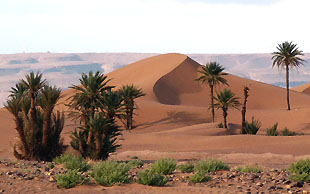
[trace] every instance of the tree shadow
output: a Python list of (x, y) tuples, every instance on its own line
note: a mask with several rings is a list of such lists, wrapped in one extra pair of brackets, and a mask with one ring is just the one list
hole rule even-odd
[(211, 122), (211, 120), (209, 119), (201, 118), (201, 115), (197, 113), (192, 113), (181, 111), (180, 112), (174, 111), (170, 111), (168, 112), (167, 113), (167, 117), (161, 119), (156, 121), (143, 123), (142, 123), (136, 126), (140, 128), (140, 129), (144, 129), (149, 127), (153, 125), (160, 124), (177, 124), (189, 125), (187, 126), (198, 124)]

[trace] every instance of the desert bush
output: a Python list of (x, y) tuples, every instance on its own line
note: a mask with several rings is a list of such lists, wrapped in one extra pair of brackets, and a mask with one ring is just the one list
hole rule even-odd
[(143, 166), (143, 164), (142, 160), (138, 159), (132, 159), (134, 160), (130, 160), (128, 163), (128, 165), (131, 169), (134, 168), (138, 168)]
[(103, 161), (94, 166), (92, 172), (90, 173), (91, 175), (96, 181), (97, 182), (102, 185), (111, 186), (117, 184), (125, 183), (129, 183), (130, 179), (130, 176), (128, 172), (131, 168), (126, 164), (120, 163), (113, 161)]
[(250, 124), (247, 120), (246, 122), (245, 129), (245, 133), (248, 134), (255, 134), (253, 135), (257, 134), (257, 133), (261, 126), (261, 122), (259, 120), (255, 120), (254, 116), (253, 118), (252, 116), (252, 120)]
[(202, 171), (200, 171), (196, 172), (193, 176), (192, 175), (189, 179), (190, 182), (197, 183), (201, 183), (206, 182), (212, 179), (211, 176), (206, 175), (206, 173)]
[(266, 131), (266, 135), (269, 136), (278, 136), (278, 130), (277, 132), (278, 123), (275, 123), (271, 128), (267, 128)]
[(49, 169), (53, 169), (55, 166), (51, 161), (49, 164), (48, 162), (48, 167)]
[(287, 128), (285, 128), (285, 129), (281, 131), (281, 135), (284, 136), (295, 136), (298, 134), (295, 132), (291, 131)]
[(194, 171), (194, 166), (193, 162), (187, 162), (187, 163), (179, 165), (178, 164), (178, 169), (180, 169), (182, 173), (190, 173)]
[(295, 181), (300, 182), (309, 182), (310, 180), (310, 160), (309, 158), (307, 159), (302, 159), (296, 162), (291, 164), (289, 168), (290, 174), (291, 172), (291, 176), (290, 178)]
[(160, 174), (169, 175), (173, 173), (176, 168), (177, 164), (176, 166), (176, 161), (172, 159), (168, 159), (164, 158), (162, 159), (161, 159), (155, 162), (151, 167), (152, 170), (156, 173)]
[(220, 128), (224, 128), (224, 126), (222, 122), (220, 122), (217, 127)]
[(77, 170), (83, 172), (87, 171), (90, 167), (90, 166), (82, 157), (76, 156), (72, 154), (67, 154), (57, 157), (54, 159), (55, 163), (62, 164), (64, 164), (67, 169), (70, 170)]
[(157, 173), (152, 170), (147, 169), (143, 171), (141, 171), (138, 173), (139, 179), (136, 181), (140, 184), (152, 186), (164, 186), (168, 181), (168, 180), (164, 175), (160, 174)]
[(196, 163), (194, 167), (194, 172), (213, 172), (221, 170), (229, 170), (229, 166), (222, 161), (221, 160), (211, 159), (207, 160), (209, 161), (203, 161), (203, 160)]
[(60, 98), (61, 92), (60, 88), (53, 87), (49, 86), (46, 80), (42, 78), (43, 74), (30, 72), (32, 73), (26, 75), (26, 78), (19, 81), (15, 86), (11, 88), (11, 93), (4, 107), (13, 115), (19, 140), (13, 147), (14, 156), (18, 159), (27, 160), (35, 160), (52, 161), (57, 156), (63, 153), (65, 147), (63, 144), (63, 140), (59, 137), (63, 129), (65, 120), (64, 113), (59, 111), (54, 111), (54, 108)]
[(259, 167), (257, 166), (248, 165), (244, 166), (238, 166), (236, 169), (236, 171), (244, 173), (258, 173), (262, 172), (262, 169)]
[(67, 189), (75, 186), (80, 183), (81, 185), (84, 181), (84, 178), (78, 170), (70, 170), (64, 174), (60, 174), (56, 175), (56, 180), (59, 186)]

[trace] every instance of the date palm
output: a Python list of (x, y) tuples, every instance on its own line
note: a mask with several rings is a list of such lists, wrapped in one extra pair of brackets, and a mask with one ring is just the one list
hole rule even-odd
[(235, 96), (235, 94), (230, 91), (232, 90), (224, 88), (221, 92), (216, 94), (218, 95), (214, 98), (216, 102), (214, 105), (217, 109), (222, 109), (223, 113), (224, 125), (225, 128), (227, 128), (227, 122), (228, 110), (229, 108), (233, 108), (238, 109), (240, 106), (239, 98)]
[(214, 102), (214, 87), (215, 87), (220, 84), (228, 85), (227, 80), (222, 77), (228, 74), (223, 72), (224, 68), (219, 64), (216, 62), (210, 62), (203, 66), (202, 65), (202, 70), (197, 71), (202, 75), (198, 78), (196, 80), (204, 84), (208, 84), (210, 88), (211, 105), (210, 105), (212, 112), (212, 120), (214, 123), (215, 119)]
[(145, 96), (141, 88), (136, 88), (138, 87), (132, 84), (130, 85), (126, 85), (121, 87), (119, 91), (122, 97), (124, 105), (126, 118), (126, 127), (128, 130), (132, 129), (133, 125), (133, 112), (136, 107), (135, 99)]
[[(74, 95), (70, 97), (71, 100), (68, 105), (71, 110), (72, 110), (71, 115), (78, 115), (79, 119), (82, 120), (83, 124), (87, 127), (87, 122), (89, 118), (93, 118), (96, 111), (98, 111), (102, 104), (103, 99), (103, 95), (105, 91), (110, 89), (114, 87), (112, 87), (107, 85), (110, 80), (106, 79), (108, 78), (98, 71), (94, 74), (91, 70), (88, 75), (86, 74), (82, 74), (82, 78), (79, 79), (81, 85), (73, 85), (69, 87), (77, 91)], [(92, 140), (93, 136), (93, 132), (89, 130), (88, 140), (89, 145)]]
[(301, 67), (299, 66), (303, 65), (304, 60), (299, 57), (303, 55), (303, 51), (302, 51), (298, 49), (297, 44), (293, 44), (293, 43), (287, 41), (280, 44), (278, 44), (277, 49), (278, 51), (272, 53), (273, 64), (272, 65), (273, 67), (276, 66), (279, 68), (284, 68), (286, 71), (286, 80), (287, 98), (287, 102), (288, 110), (292, 109), (291, 108), (290, 106), (289, 89), (289, 70), (295, 67), (296, 68)]

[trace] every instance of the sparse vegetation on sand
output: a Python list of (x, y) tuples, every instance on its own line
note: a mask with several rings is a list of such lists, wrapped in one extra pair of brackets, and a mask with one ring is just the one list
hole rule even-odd
[(189, 178), (189, 181), (195, 183), (201, 183), (209, 181), (213, 178), (210, 177), (212, 176), (206, 175), (206, 172), (200, 171), (197, 172)]
[(145, 185), (154, 186), (164, 186), (168, 181), (168, 177), (167, 179), (164, 175), (160, 174), (157, 173), (152, 170), (147, 169), (143, 171), (141, 171), (138, 173), (139, 179), (138, 177), (137, 183)]
[(245, 130), (246, 134), (251, 134), (256, 135), (261, 126), (261, 122), (258, 120), (256, 120), (253, 116), (251, 122), (246, 121), (246, 125)]
[(195, 163), (194, 168), (195, 173), (198, 172), (214, 172), (222, 170), (228, 170), (230, 169), (229, 166), (225, 163), (223, 161), (211, 158), (212, 159), (210, 159), (206, 161), (202, 160)]
[(291, 164), (289, 168), (289, 170), (291, 174), (291, 179), (298, 182), (309, 182), (310, 180), (310, 159), (308, 158), (306, 159), (302, 159), (296, 162)]
[(255, 165), (245, 165), (243, 166), (239, 166), (236, 168), (235, 169), (236, 171), (244, 173), (258, 173), (262, 172), (262, 170), (259, 166)]
[(151, 167), (152, 171), (159, 174), (169, 175), (173, 173), (175, 170), (177, 166), (176, 161), (177, 160), (162, 158), (164, 159), (157, 160)]
[(277, 132), (278, 123), (275, 123), (271, 128), (267, 128), (266, 131), (266, 135), (269, 136), (278, 136), (278, 130)]
[(85, 178), (83, 176), (78, 170), (70, 170), (64, 174), (60, 174), (56, 175), (56, 180), (59, 186), (68, 189), (74, 187), (78, 184), (83, 184)]
[(78, 170), (76, 171), (84, 172), (90, 169), (91, 166), (81, 157), (71, 154), (66, 154), (55, 158), (54, 161), (55, 163), (60, 164), (64, 164), (67, 169), (70, 170)]
[(144, 165), (142, 161), (143, 160), (137, 159), (133, 159), (128, 162), (128, 166), (131, 168), (139, 168), (143, 166)]
[(114, 161), (102, 161), (104, 162), (100, 162), (94, 166), (91, 173), (90, 174), (95, 180), (97, 182), (102, 185), (108, 186), (112, 186), (116, 184), (127, 183), (131, 182), (130, 181), (130, 177), (129, 172), (130, 168), (127, 164), (121, 163)]
[(194, 171), (194, 163), (190, 161), (191, 162), (187, 162), (183, 164), (177, 166), (177, 168), (181, 170), (182, 173), (190, 173)]

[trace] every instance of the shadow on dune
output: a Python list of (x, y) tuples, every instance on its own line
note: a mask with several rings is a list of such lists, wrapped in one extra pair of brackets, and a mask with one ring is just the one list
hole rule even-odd
[(211, 120), (209, 119), (205, 119), (201, 118), (199, 114), (195, 113), (191, 113), (182, 111), (180, 112), (174, 111), (171, 111), (167, 112), (167, 117), (161, 119), (156, 121), (150, 122), (142, 123), (136, 126), (137, 127), (139, 127), (139, 129), (144, 129), (152, 126), (158, 124), (181, 124), (189, 126), (192, 125), (211, 122)]

